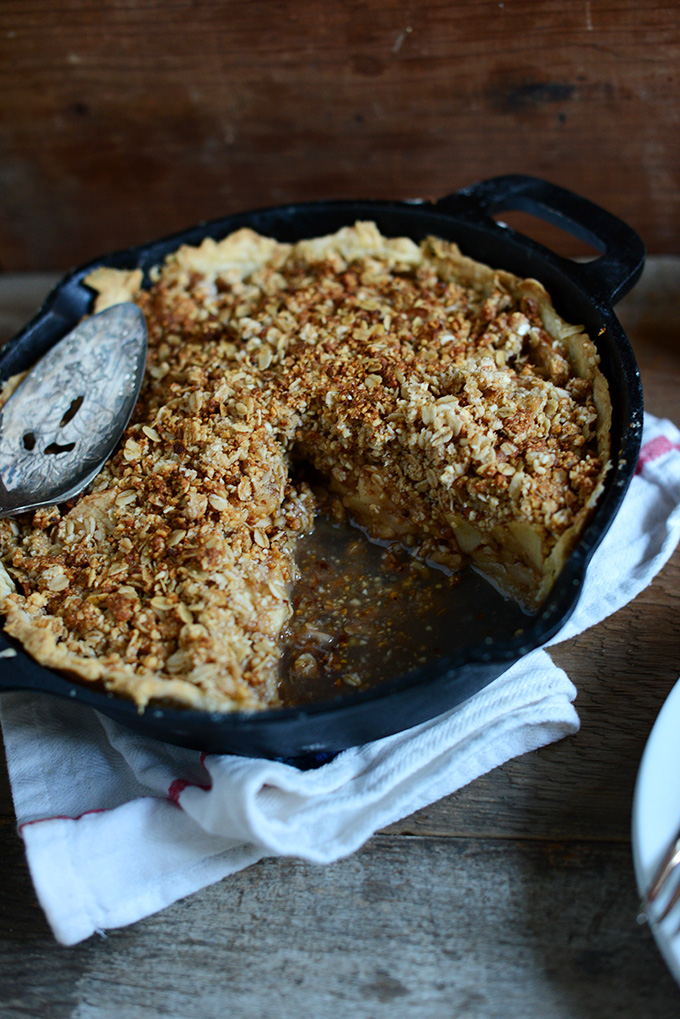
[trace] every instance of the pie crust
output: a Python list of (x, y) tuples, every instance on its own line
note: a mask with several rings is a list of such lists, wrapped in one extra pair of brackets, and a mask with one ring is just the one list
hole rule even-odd
[(583, 328), (563, 321), (540, 283), (485, 266), (464, 256), (454, 243), (431, 237), (418, 244), (407, 238), (385, 238), (373, 223), (359, 222), (332, 235), (287, 245), (244, 228), (221, 240), (181, 247), (152, 272), (151, 287), (142, 290), (142, 273), (99, 267), (84, 280), (97, 293), (95, 311), (131, 299), (144, 310), (150, 334), (147, 374), (134, 415), (117, 451), (84, 495), (63, 505), (0, 521), (0, 605), (6, 628), (39, 663), (131, 698), (142, 708), (151, 701), (219, 711), (252, 710), (278, 705), (279, 635), (290, 617), (296, 537), (313, 527), (316, 499), (295, 468), (301, 460), (311, 465), (354, 517), (374, 538), (400, 541), (419, 555), (456, 572), (471, 563), (499, 589), (532, 610), (542, 605), (600, 495), (609, 463), (610, 399), (595, 347)]

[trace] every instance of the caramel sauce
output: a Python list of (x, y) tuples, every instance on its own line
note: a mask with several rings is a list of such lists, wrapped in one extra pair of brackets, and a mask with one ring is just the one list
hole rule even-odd
[(286, 707), (322, 700), (358, 689), (366, 689), (445, 657), (463, 645), (482, 643), (488, 638), (511, 637), (527, 623), (527, 614), (471, 569), (455, 576), (417, 559), (399, 544), (388, 545), (371, 540), (358, 527), (319, 515), (312, 532), (299, 540), (296, 556), (301, 576), (293, 591), (294, 612), (283, 639), (284, 644), (279, 691)]

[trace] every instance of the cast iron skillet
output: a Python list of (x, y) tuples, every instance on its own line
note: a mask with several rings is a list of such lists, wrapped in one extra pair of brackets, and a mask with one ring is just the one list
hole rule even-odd
[[(521, 635), (461, 647), (439, 661), (368, 691), (343, 694), (332, 700), (301, 708), (224, 715), (152, 706), (140, 714), (135, 704), (74, 682), (35, 663), (17, 644), (0, 633), (0, 651), (13, 646), (16, 657), (0, 657), (0, 689), (51, 693), (86, 704), (145, 735), (204, 751), (293, 759), (306, 766), (330, 753), (399, 731), (441, 713), (470, 697), (530, 650), (544, 643), (560, 629), (576, 605), (589, 559), (614, 518), (636, 467), (643, 420), (642, 393), (638, 369), (629, 343), (611, 307), (633, 286), (642, 271), (645, 250), (638, 235), (620, 220), (585, 199), (540, 179), (513, 174), (486, 180), (434, 202), (342, 201), (295, 204), (239, 214), (195, 227), (180, 234), (102, 258), (72, 272), (53, 291), (36, 317), (0, 354), (0, 380), (29, 367), (91, 309), (92, 293), (81, 281), (97, 265), (148, 270), (182, 243), (197, 244), (206, 236), (219, 238), (244, 225), (287, 242), (332, 232), (359, 219), (374, 220), (385, 235), (407, 235), (417, 241), (431, 234), (456, 241), (464, 252), (479, 261), (543, 282), (564, 318), (584, 325), (597, 345), (612, 394), (612, 468), (596, 512), (564, 568), (542, 610), (528, 624)], [(576, 264), (492, 219), (493, 214), (510, 209), (527, 211), (589, 242), (602, 254), (594, 261)]]

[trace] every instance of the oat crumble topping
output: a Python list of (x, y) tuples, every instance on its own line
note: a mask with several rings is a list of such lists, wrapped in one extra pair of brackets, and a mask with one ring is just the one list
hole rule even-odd
[(0, 523), (1, 591), (6, 627), (39, 662), (133, 699), (142, 707), (151, 701), (224, 711), (258, 709), (279, 704), (279, 637), (290, 616), (296, 538), (312, 527), (317, 500), (293, 468), (299, 460), (311, 464), (352, 515), (376, 538), (396, 540), (456, 573), (470, 560), (502, 590), (532, 608), (542, 604), (600, 493), (609, 455), (610, 404), (594, 345), (580, 327), (561, 320), (541, 284), (488, 268), (461, 255), (455, 244), (431, 237), (418, 245), (405, 238), (386, 239), (372, 223), (358, 223), (331, 236), (287, 245), (245, 229), (195, 248), (182, 247), (153, 271), (151, 289), (141, 290), (142, 273), (98, 268), (85, 281), (98, 293), (96, 311), (126, 298), (138, 302), (150, 329), (146, 382), (121, 446), (83, 497)]

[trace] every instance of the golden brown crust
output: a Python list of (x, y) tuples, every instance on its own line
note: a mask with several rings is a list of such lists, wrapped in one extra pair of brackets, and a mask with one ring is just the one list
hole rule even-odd
[(600, 492), (609, 457), (610, 400), (594, 346), (582, 329), (562, 321), (541, 284), (488, 268), (462, 255), (455, 245), (432, 237), (418, 245), (405, 238), (386, 239), (373, 224), (360, 223), (329, 236), (286, 246), (245, 228), (219, 242), (206, 240), (197, 248), (182, 247), (155, 270), (150, 291), (140, 291), (141, 275), (98, 269), (86, 280), (98, 293), (96, 308), (132, 296), (144, 311), (149, 328), (149, 367), (135, 414), (119, 449), (83, 498), (15, 521), (0, 521), (0, 552), (16, 591), (0, 576), (6, 627), (41, 662), (133, 698), (141, 705), (158, 700), (217, 710), (249, 710), (277, 704), (278, 637), (289, 616), (296, 535), (310, 527), (316, 506), (309, 490), (291, 478), (291, 464), (300, 457), (312, 462), (359, 520), (377, 537), (396, 538), (456, 570), (469, 558), (504, 591), (535, 608), (548, 593)]

